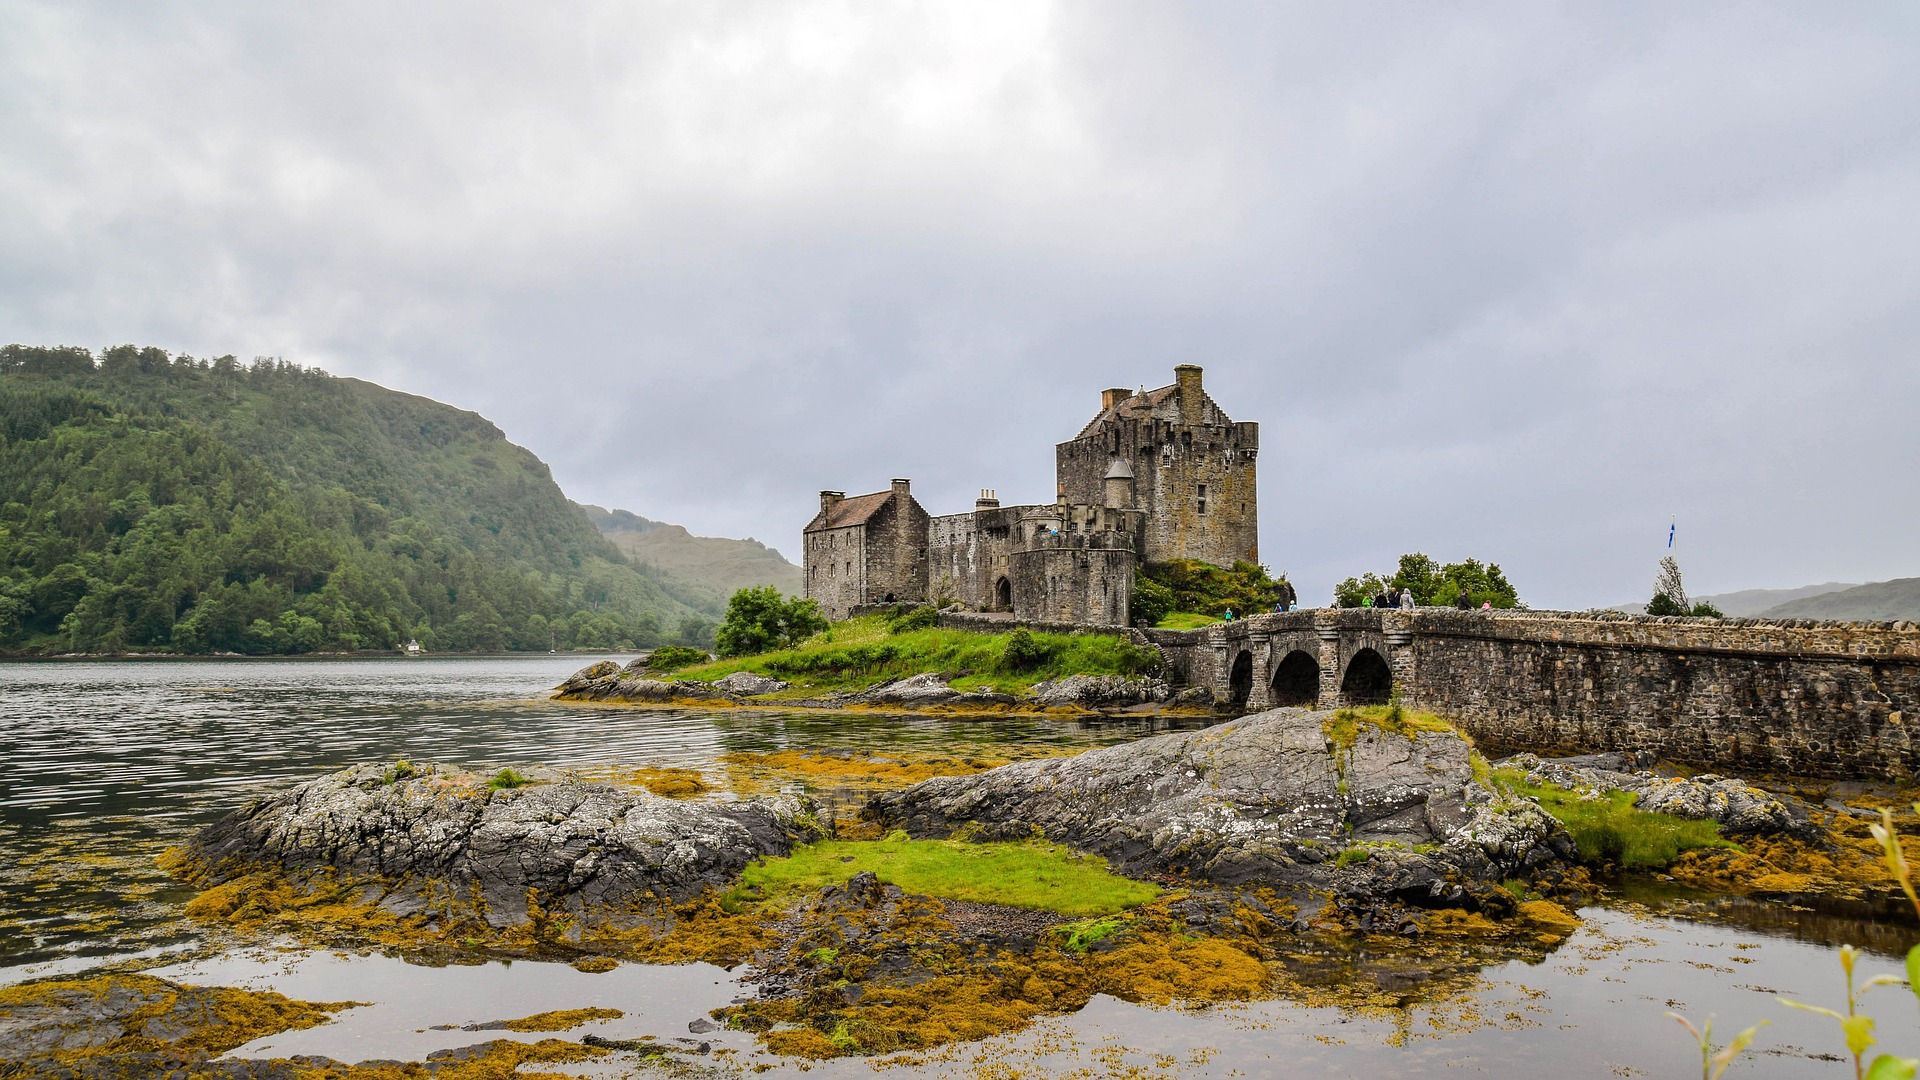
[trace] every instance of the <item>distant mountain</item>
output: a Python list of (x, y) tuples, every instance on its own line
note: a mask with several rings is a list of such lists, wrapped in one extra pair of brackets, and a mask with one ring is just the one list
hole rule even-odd
[(710, 588), (628, 560), (561, 491), (544, 463), (479, 415), (368, 383), (276, 361), (198, 360), (151, 347), (115, 346), (96, 356), (82, 348), (10, 345), (0, 350), (0, 651), (23, 653), (158, 651), (269, 654), (392, 648), (414, 637), (433, 652), (630, 647), (710, 634), (718, 608)]
[(1920, 576), (1866, 584), (1781, 603), (1762, 612), (1762, 617), (1877, 621), (1920, 620)]
[(581, 508), (602, 534), (632, 560), (709, 590), (714, 604), (721, 605), (740, 587), (771, 585), (789, 595), (801, 591), (802, 571), (775, 550), (752, 538), (740, 539), (694, 536), (682, 526), (655, 521), (624, 511), (586, 505)]
[[(1721, 594), (1689, 597), (1695, 601), (1707, 601), (1729, 617), (1756, 617), (1776, 606), (1788, 602), (1854, 588), (1855, 584), (1831, 582), (1788, 589), (1751, 589)], [(1610, 609), (1633, 614), (1645, 613), (1645, 602), (1617, 605)]]

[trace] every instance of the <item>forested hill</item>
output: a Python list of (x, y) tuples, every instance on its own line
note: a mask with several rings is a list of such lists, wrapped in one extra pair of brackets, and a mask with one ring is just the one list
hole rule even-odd
[(114, 347), (96, 359), (84, 349), (0, 348), (0, 651), (37, 653), (142, 651), (274, 653), (393, 648), (413, 638), (435, 651), (614, 647), (709, 636), (716, 612), (710, 592), (626, 559), (560, 491), (546, 466), (483, 418), (436, 402), (281, 362), (174, 357), (157, 348)]
[(802, 592), (802, 570), (769, 547), (752, 538), (742, 539), (696, 536), (680, 525), (653, 521), (624, 510), (609, 510), (589, 504), (581, 507), (600, 532), (635, 563), (653, 567), (703, 588), (718, 606), (740, 588), (770, 585), (789, 595)]

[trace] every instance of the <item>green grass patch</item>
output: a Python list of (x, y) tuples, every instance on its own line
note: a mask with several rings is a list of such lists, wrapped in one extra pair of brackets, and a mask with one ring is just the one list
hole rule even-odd
[(791, 856), (766, 860), (748, 867), (730, 895), (740, 902), (763, 900), (781, 904), (829, 885), (841, 884), (863, 870), (908, 892), (947, 899), (987, 902), (1086, 918), (1109, 915), (1151, 901), (1161, 893), (1158, 887), (1114, 874), (1101, 857), (1077, 854), (1066, 847), (1044, 841), (974, 844), (953, 841), (911, 840), (897, 833), (879, 841), (825, 840), (795, 848)]
[(488, 787), (495, 790), (512, 790), (532, 783), (530, 779), (510, 767), (502, 769), (489, 779), (487, 783)]
[(1064, 948), (1076, 954), (1084, 954), (1094, 944), (1116, 933), (1127, 925), (1128, 919), (1118, 916), (1107, 916), (1077, 921), (1052, 928), (1051, 933), (1059, 938)]
[(1454, 726), (1435, 714), (1408, 709), (1395, 705), (1353, 707), (1340, 709), (1323, 721), (1323, 732), (1338, 750), (1350, 749), (1365, 730), (1370, 728), (1409, 738), (1417, 738), (1420, 733), (1458, 733)]
[(1006, 633), (981, 633), (932, 627), (895, 629), (897, 618), (876, 614), (836, 624), (793, 648), (699, 665), (678, 673), (680, 678), (712, 682), (738, 670), (779, 678), (794, 684), (788, 696), (803, 696), (836, 691), (857, 691), (911, 675), (932, 672), (949, 674), (955, 688), (1019, 693), (1035, 682), (1077, 674), (1137, 675), (1155, 671), (1161, 661), (1157, 651), (1111, 635), (1031, 633), (1022, 629)]
[(1222, 621), (1219, 617), (1200, 613), (1175, 611), (1167, 613), (1155, 624), (1157, 629), (1184, 630), (1196, 629)]
[(1527, 783), (1525, 772), (1515, 769), (1493, 769), (1492, 778), (1516, 792), (1536, 799), (1544, 809), (1565, 826), (1579, 849), (1578, 859), (1589, 864), (1611, 864), (1627, 869), (1662, 869), (1672, 864), (1684, 851), (1717, 847), (1740, 851), (1740, 846), (1721, 837), (1717, 823), (1639, 810), (1633, 806), (1638, 796), (1625, 792), (1614, 792), (1599, 800), (1583, 799), (1574, 792), (1556, 786)]

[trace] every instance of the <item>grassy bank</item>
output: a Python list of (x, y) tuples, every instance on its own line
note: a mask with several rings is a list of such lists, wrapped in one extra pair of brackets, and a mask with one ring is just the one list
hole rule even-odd
[(790, 649), (724, 660), (676, 671), (673, 677), (712, 682), (739, 670), (786, 680), (793, 686), (776, 697), (803, 698), (836, 691), (859, 691), (907, 676), (930, 672), (952, 675), (951, 685), (960, 690), (983, 689), (1019, 694), (1036, 682), (1072, 675), (1133, 675), (1151, 672), (1160, 661), (1156, 651), (1110, 635), (1031, 633), (1021, 630), (993, 633), (927, 628), (890, 632), (888, 617), (874, 614), (840, 623)]

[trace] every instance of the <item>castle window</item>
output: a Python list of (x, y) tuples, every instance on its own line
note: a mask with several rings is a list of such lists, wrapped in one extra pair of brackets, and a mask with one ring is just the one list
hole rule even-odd
[(1182, 448), (1189, 450), (1192, 448), (1192, 435), (1191, 431), (1183, 431), (1181, 434)]

